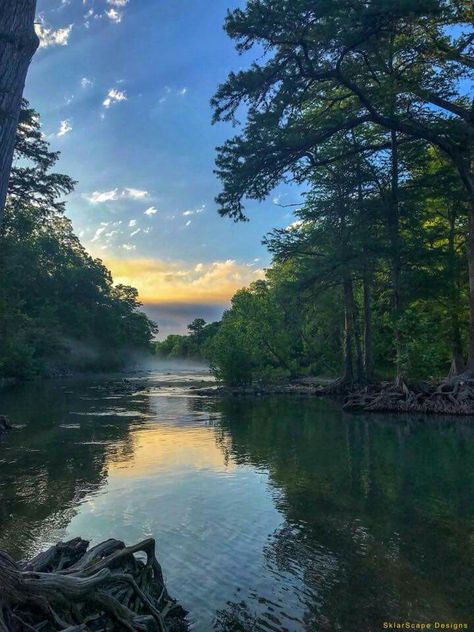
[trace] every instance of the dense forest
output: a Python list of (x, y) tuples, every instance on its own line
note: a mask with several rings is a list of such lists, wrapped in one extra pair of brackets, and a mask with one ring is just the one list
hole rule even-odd
[[(474, 365), (474, 106), (472, 95), (474, 36), (472, 29), (474, 10), (470, 2), (431, 0), (420, 2), (327, 2), (258, 0), (228, 14), (225, 28), (241, 53), (255, 52), (257, 59), (248, 69), (230, 74), (213, 99), (215, 121), (241, 123), (240, 132), (218, 149), (216, 172), (224, 186), (217, 200), (221, 215), (237, 221), (247, 221), (244, 205), (250, 200), (263, 201), (280, 182), (293, 181), (304, 191), (302, 203), (288, 204), (296, 218), (287, 228), (275, 230), (264, 239), (274, 260), (264, 279), (237, 293), (211, 341), (206, 340), (200, 352), (209, 359), (216, 375), (227, 383), (237, 384), (309, 374), (339, 376), (342, 383), (366, 383), (378, 378), (437, 378), (472, 372)], [(187, 342), (160, 345), (159, 352), (182, 346), (188, 354)], [(188, 343), (197, 341), (192, 331)]]
[(64, 215), (65, 205), (64, 197), (73, 190), (75, 182), (69, 177), (53, 170), (59, 156), (58, 152), (51, 152), (41, 130), (38, 115), (25, 103), (20, 116), (16, 140), (13, 169), (11, 173), (4, 219), (0, 234), (0, 377), (32, 377), (36, 375), (60, 374), (72, 370), (117, 368), (136, 351), (150, 351), (157, 328), (139, 309), (138, 291), (131, 287), (113, 284), (111, 274), (100, 260), (92, 258), (86, 251), (73, 231), (70, 220)]

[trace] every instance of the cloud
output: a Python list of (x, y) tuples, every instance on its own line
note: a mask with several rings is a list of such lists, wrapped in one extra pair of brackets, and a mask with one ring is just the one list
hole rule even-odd
[(42, 20), (40, 22), (35, 24), (35, 29), (40, 41), (40, 48), (46, 48), (52, 46), (67, 46), (73, 26), (73, 24), (56, 29), (47, 27)]
[(122, 193), (123, 196), (138, 200), (143, 199), (148, 197), (149, 195), (148, 191), (132, 188), (126, 187)]
[(152, 216), (156, 214), (158, 212), (156, 208), (152, 206), (150, 207), (144, 211), (144, 214), (151, 217)]
[(123, 101), (127, 100), (126, 92), (112, 88), (108, 91), (107, 95), (102, 104), (106, 109), (109, 109), (111, 105)]
[(188, 220), (185, 225), (187, 227), (189, 227), (191, 225), (192, 221), (193, 220)]
[(105, 11), (105, 15), (113, 22), (117, 24), (121, 22), (122, 18), (122, 14), (117, 11), (113, 8), (108, 9), (110, 10)]
[(123, 243), (122, 248), (127, 251), (132, 251), (136, 249), (136, 246), (131, 244), (124, 244)]
[(135, 236), (141, 232), (141, 230), (142, 229), (138, 228), (137, 229), (133, 231), (130, 235), (130, 237), (134, 237)]
[(192, 210), (188, 210), (183, 212), (182, 215), (186, 217), (189, 216), (191, 216), (203, 213), (205, 210), (206, 206), (204, 203), (202, 206)]
[(93, 85), (93, 81), (87, 77), (82, 77), (81, 80), (81, 87), (85, 89), (92, 86)]
[(106, 229), (106, 224), (103, 225), (97, 229), (92, 239), (91, 238), (91, 243), (98, 241), (98, 240), (105, 231)]
[[(177, 261), (169, 262), (158, 259), (105, 257), (104, 262), (112, 271), (115, 283), (124, 283), (138, 288), (141, 298), (144, 302), (156, 304), (177, 303), (213, 303), (226, 304), (237, 290), (264, 276), (264, 270), (248, 267), (247, 263), (240, 263), (234, 260), (218, 261), (208, 263), (200, 262), (191, 264)], [(130, 244), (123, 244), (122, 248), (126, 250), (133, 250)]]
[(130, 219), (128, 226), (131, 227), (135, 227), (137, 223), (137, 220), (133, 219), (131, 221)]
[(130, 0), (107, 0), (107, 4), (119, 7), (123, 7), (127, 5), (129, 1)]
[(177, 91), (177, 94), (180, 96), (185, 96), (187, 94), (188, 90), (188, 88), (187, 87), (183, 87)]
[(141, 200), (149, 196), (149, 191), (128, 187), (123, 189), (116, 188), (109, 191), (96, 191), (84, 197), (91, 203), (95, 204), (119, 200), (122, 199)]
[(69, 120), (67, 119), (60, 122), (60, 126), (56, 136), (60, 137), (63, 136), (69, 133), (72, 129), (72, 127)]
[(101, 191), (95, 191), (85, 198), (91, 203), (94, 204), (102, 203), (110, 201), (114, 201), (118, 199), (119, 195), (119, 191), (117, 188), (112, 190), (100, 192)]

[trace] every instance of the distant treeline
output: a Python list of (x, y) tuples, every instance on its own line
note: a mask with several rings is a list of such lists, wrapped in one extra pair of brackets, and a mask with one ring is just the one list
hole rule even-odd
[(59, 154), (51, 151), (41, 131), (38, 115), (24, 103), (17, 134), (14, 165), (11, 175), (4, 221), (0, 233), (0, 376), (25, 377), (66, 372), (72, 370), (107, 369), (119, 367), (131, 351), (150, 352), (157, 327), (140, 311), (137, 291), (131, 287), (113, 284), (111, 274), (99, 259), (92, 258), (86, 251), (73, 231), (70, 220), (64, 216), (64, 196), (72, 191), (75, 183), (70, 177), (52, 171)]

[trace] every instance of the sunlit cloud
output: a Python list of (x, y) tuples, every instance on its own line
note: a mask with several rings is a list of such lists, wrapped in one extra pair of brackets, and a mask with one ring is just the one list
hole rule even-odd
[(128, 227), (135, 227), (137, 223), (137, 220), (133, 219), (131, 220), (130, 220), (128, 225), (130, 226)]
[[(168, 262), (158, 259), (135, 258), (127, 259), (116, 257), (104, 257), (104, 263), (111, 269), (115, 282), (135, 286), (139, 291), (141, 300), (147, 303), (215, 303), (226, 304), (237, 290), (264, 276), (264, 271), (233, 260), (219, 261), (208, 263), (200, 262), (191, 264), (179, 262)], [(123, 244), (122, 248), (127, 251), (135, 248), (129, 244)]]
[(35, 29), (40, 41), (40, 48), (46, 48), (52, 46), (67, 46), (73, 26), (73, 24), (56, 29), (47, 27), (41, 17), (39, 22), (35, 24)]
[(109, 20), (117, 24), (121, 22), (122, 20), (122, 14), (113, 8), (108, 9), (110, 10), (105, 11), (105, 15), (109, 18)]
[(67, 119), (60, 122), (60, 126), (58, 131), (56, 136), (60, 137), (65, 135), (72, 131), (72, 127), (69, 120), (68, 121)]
[(156, 214), (158, 212), (156, 208), (152, 206), (153, 207), (150, 207), (144, 211), (144, 214), (151, 217), (152, 216)]
[(119, 102), (126, 101), (127, 99), (126, 92), (118, 90), (114, 88), (112, 88), (108, 91), (107, 95), (102, 104), (106, 109), (110, 109), (111, 105)]

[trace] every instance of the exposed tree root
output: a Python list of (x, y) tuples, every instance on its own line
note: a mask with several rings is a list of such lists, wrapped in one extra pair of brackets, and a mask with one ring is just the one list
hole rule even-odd
[(88, 550), (88, 542), (78, 538), (65, 543), (60, 543), (28, 562), (16, 563), (7, 554), (0, 552), (0, 632), (55, 632), (60, 630), (70, 632), (104, 632), (126, 630), (130, 632), (185, 632), (188, 628), (185, 617), (186, 613), (167, 593), (161, 569), (155, 555), (155, 543), (153, 539), (148, 539), (134, 546), (126, 547), (123, 542), (111, 539)]
[(0, 415), (0, 436), (12, 428), (12, 427), (9, 420), (6, 416), (2, 415)]
[(403, 382), (393, 383), (385, 383), (351, 391), (346, 397), (343, 406), (345, 410), (373, 412), (416, 412), (436, 414), (467, 415), (474, 415), (474, 379), (464, 379), (454, 378), (437, 385), (433, 384), (426, 384), (408, 385)]

